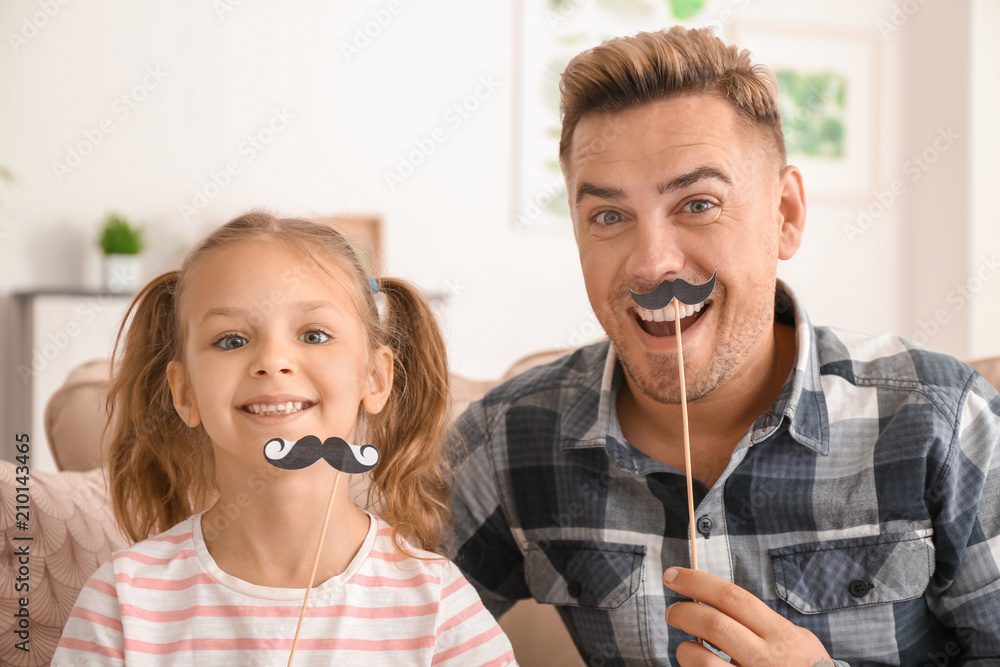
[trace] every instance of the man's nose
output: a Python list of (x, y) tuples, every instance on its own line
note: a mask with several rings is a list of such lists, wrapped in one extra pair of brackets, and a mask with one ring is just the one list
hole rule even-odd
[(289, 344), (272, 337), (265, 337), (257, 340), (257, 353), (252, 360), (251, 375), (258, 376), (289, 374), (295, 372), (295, 364)]
[(630, 277), (650, 283), (658, 283), (681, 272), (685, 263), (685, 258), (680, 246), (678, 230), (668, 221), (660, 219), (639, 220), (636, 228), (636, 232), (633, 236), (633, 245), (626, 268)]

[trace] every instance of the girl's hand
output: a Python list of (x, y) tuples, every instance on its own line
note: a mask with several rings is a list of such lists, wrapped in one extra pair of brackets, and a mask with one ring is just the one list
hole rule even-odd
[[(833, 662), (821, 642), (810, 632), (796, 626), (772, 610), (755, 596), (736, 585), (709, 574), (673, 566), (664, 575), (664, 585), (699, 602), (678, 602), (667, 609), (666, 622), (671, 626), (703, 639), (731, 656), (734, 664), (749, 666), (802, 667), (833, 667)], [(694, 642), (683, 642), (677, 650), (677, 661), (685, 667), (696, 667), (728, 664), (706, 648)]]

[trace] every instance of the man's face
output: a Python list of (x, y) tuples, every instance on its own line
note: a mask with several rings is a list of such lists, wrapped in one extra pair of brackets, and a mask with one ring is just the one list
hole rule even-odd
[(698, 285), (718, 271), (716, 289), (697, 311), (680, 320), (689, 400), (702, 398), (771, 353), (774, 296), (777, 260), (791, 258), (798, 246), (801, 228), (785, 220), (782, 203), (789, 178), (801, 185), (793, 167), (782, 172), (769, 148), (755, 132), (740, 124), (736, 110), (724, 99), (711, 95), (690, 95), (648, 105), (621, 114), (585, 114), (575, 129), (566, 170), (567, 187), (586, 287), (594, 311), (614, 345), (634, 388), (662, 403), (676, 403), (680, 400), (674, 323), (663, 322), (664, 312), (639, 311), (629, 295), (629, 289), (645, 294), (665, 279), (680, 278)]

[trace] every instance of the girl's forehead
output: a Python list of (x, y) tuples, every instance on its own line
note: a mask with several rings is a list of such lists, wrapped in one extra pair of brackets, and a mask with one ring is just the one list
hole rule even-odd
[(181, 310), (201, 310), (220, 307), (215, 301), (231, 301), (235, 307), (256, 303), (262, 308), (275, 307), (282, 303), (321, 300), (353, 304), (355, 287), (344, 266), (344, 261), (319, 247), (308, 254), (288, 244), (274, 240), (259, 240), (239, 243), (210, 251), (190, 266), (184, 279)]
[(292, 278), (298, 276), (308, 276), (316, 278), (326, 276), (340, 282), (346, 281), (347, 275), (344, 259), (336, 256), (332, 251), (321, 247), (309, 247), (306, 251), (279, 240), (261, 239), (242, 242), (214, 249), (199, 258), (189, 268), (190, 277), (208, 277), (217, 280), (220, 275), (238, 275), (245, 280), (249, 276), (259, 275), (274, 278), (275, 276)]

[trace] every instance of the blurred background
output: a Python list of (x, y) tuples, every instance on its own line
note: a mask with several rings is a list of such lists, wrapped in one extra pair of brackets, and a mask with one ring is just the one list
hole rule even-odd
[(110, 352), (110, 334), (128, 297), (110, 296), (98, 234), (111, 212), (145, 231), (139, 280), (177, 265), (191, 244), (248, 207), (264, 206), (285, 214), (350, 219), (369, 239), (373, 270), (413, 280), (431, 295), (442, 317), (454, 371), (471, 378), (493, 378), (530, 351), (582, 344), (602, 335), (587, 302), (555, 158), (554, 78), (568, 57), (608, 36), (671, 25), (714, 25), (725, 40), (745, 46), (778, 72), (791, 162), (803, 166), (810, 212), (802, 251), (779, 269), (817, 324), (900, 334), (965, 359), (1000, 354), (1000, 227), (994, 218), (1000, 207), (1000, 3), (992, 0), (520, 0), (516, 2), (384, 0), (270, 3), (254, 0), (144, 1), (8, 0), (0, 5), (0, 374), (1, 457), (11, 459), (13, 434), (28, 431), (40, 446), (39, 411), (71, 366)]

